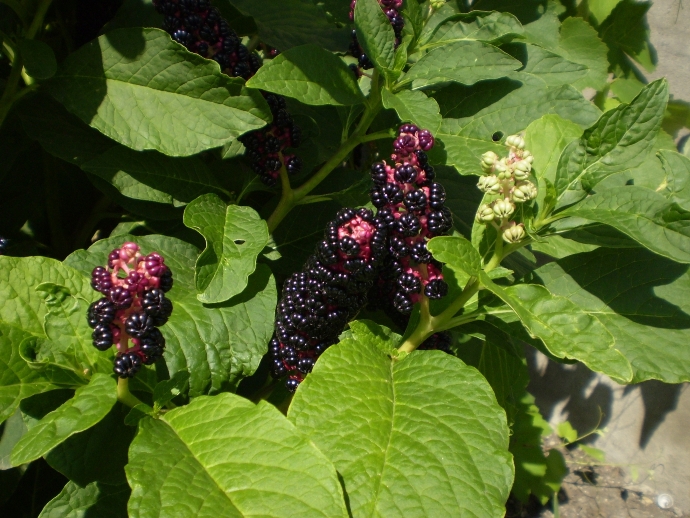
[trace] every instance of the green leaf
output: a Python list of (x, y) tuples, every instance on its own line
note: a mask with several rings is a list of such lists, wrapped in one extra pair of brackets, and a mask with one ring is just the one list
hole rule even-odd
[(577, 441), (578, 437), (578, 433), (577, 432), (569, 421), (565, 421), (558, 424), (557, 430), (558, 436), (564, 439), (569, 443), (573, 443)]
[(22, 417), (21, 411), (17, 410), (3, 423), (2, 432), (0, 436), (0, 470), (5, 471), (14, 469), (10, 461), (11, 452), (16, 444), (27, 431), (27, 428)]
[(272, 92), (294, 98), (303, 103), (311, 105), (351, 105), (363, 103), (364, 98), (352, 72), (341, 58), (315, 44), (308, 44), (287, 50), (268, 62), (248, 81), (247, 86)]
[(582, 199), (596, 184), (612, 174), (634, 167), (643, 161), (651, 149), (661, 125), (668, 97), (668, 83), (663, 79), (651, 83), (628, 105), (622, 104), (616, 108), (605, 112), (593, 126), (586, 130), (580, 141), (571, 143), (562, 154), (554, 184), (559, 194), (559, 200), (557, 208), (572, 204)]
[(531, 123), (525, 130), (525, 146), (532, 154), (534, 158), (533, 167), (533, 173), (539, 181), (539, 190), (537, 201), (541, 213), (548, 190), (547, 181), (552, 184), (555, 182), (557, 167), (561, 153), (569, 143), (581, 137), (584, 130), (578, 125), (555, 114), (547, 114)]
[(599, 29), (602, 39), (609, 47), (608, 59), (614, 65), (622, 66), (625, 71), (632, 68), (629, 61), (630, 56), (649, 72), (654, 71), (656, 64), (656, 53), (649, 40), (649, 29), (646, 18), (647, 12), (651, 6), (652, 2), (641, 2), (634, 0), (622, 0), (614, 9), (611, 14), (601, 25)]
[(441, 262), (454, 271), (461, 287), (465, 284), (470, 277), (478, 276), (481, 269), (481, 257), (470, 241), (462, 237), (458, 236), (446, 237), (442, 236), (433, 238), (428, 242), (427, 247), (435, 259)]
[(82, 169), (99, 177), (111, 184), (123, 195), (133, 199), (176, 205), (187, 203), (207, 192), (220, 192), (222, 189), (203, 161), (196, 157), (182, 158), (172, 158), (153, 151), (147, 152), (138, 152), (122, 146), (114, 146), (97, 157), (82, 164)]
[(173, 409), (158, 420), (147, 418), (139, 423), (139, 432), (130, 449), (130, 462), (126, 469), (132, 492), (128, 507), (131, 518), (155, 517), (282, 516), (303, 516), (346, 517), (347, 513), (337, 473), (328, 459), (273, 406), (263, 401), (257, 405), (243, 398), (228, 393), (210, 397), (201, 397), (186, 406)]
[(33, 39), (22, 39), (18, 46), (26, 73), (33, 78), (40, 80), (44, 80), (53, 77), (57, 70), (57, 62), (55, 56), (51, 47), (42, 41)]
[(437, 102), (432, 98), (420, 91), (404, 90), (394, 94), (387, 89), (383, 89), (382, 94), (382, 100), (384, 108), (394, 109), (402, 122), (412, 122), (421, 128), (428, 129), (432, 134), (436, 134), (438, 130), (442, 120)]
[(557, 450), (551, 450), (547, 458), (542, 450), (544, 438), (552, 433), (551, 428), (541, 415), (534, 402), (534, 397), (525, 391), (519, 402), (518, 414), (512, 432), (510, 450), (514, 456), (516, 473), (515, 481), (512, 491), (517, 498), (524, 503), (528, 503), (530, 494), (534, 495), (543, 505), (560, 488), (561, 482), (567, 471), (563, 457)]
[(117, 403), (103, 419), (94, 426), (73, 435), (50, 451), (45, 457), (49, 465), (72, 481), (83, 487), (92, 482), (98, 482), (114, 485), (126, 483), (124, 468), (128, 461), (128, 448), (136, 433), (136, 429), (126, 424), (124, 418), (128, 412), (129, 408)]
[(399, 86), (412, 83), (412, 89), (417, 89), (447, 82), (455, 82), (467, 85), (471, 85), (479, 81), (489, 79), (495, 79), (507, 76), (521, 67), (521, 63), (496, 47), (484, 42), (467, 40), (454, 42), (434, 49), (415, 63), (399, 82)]
[(354, 20), (357, 40), (367, 56), (379, 70), (393, 69), (395, 60), (395, 34), (388, 18), (383, 11), (377, 0), (362, 0), (356, 2)]
[(36, 394), (58, 388), (49, 380), (42, 377), (40, 372), (31, 368), (21, 357), (19, 353), (19, 344), (30, 335), (18, 329), (0, 322), (0, 423), (9, 418), (17, 409), (21, 400)]
[(522, 35), (524, 31), (520, 23), (512, 14), (493, 11), (473, 11), (469, 13), (460, 13), (452, 15), (439, 24), (428, 26), (423, 33), (419, 44), (421, 48), (431, 48), (462, 40), (476, 40), (494, 44), (508, 41)]
[[(85, 122), (121, 144), (136, 150), (154, 149), (171, 156), (187, 156), (212, 148), (219, 147), (244, 133), (264, 126), (270, 119), (270, 112), (260, 93), (244, 89), (242, 79), (232, 79), (221, 73), (218, 64), (192, 53), (173, 41), (166, 32), (155, 29), (130, 28), (114, 30), (85, 45), (68, 57), (61, 71), (50, 82), (50, 93)], [(197, 131), (203, 126), (204, 132)]]
[(458, 85), (447, 87), (434, 95), (440, 106), (443, 119), (438, 136), (444, 147), (439, 146), (430, 152), (433, 163), (445, 163), (453, 166), (462, 174), (480, 174), (480, 156), (489, 149), (501, 155), (505, 153), (505, 148), (493, 141), (493, 135), (505, 136), (522, 131), (532, 122), (547, 114), (556, 114), (581, 126), (589, 126), (600, 116), (599, 110), (571, 86), (548, 87), (538, 78), (518, 73), (511, 77), (519, 78), (522, 83), (514, 80), (504, 80), (482, 83), (469, 88)]
[(127, 503), (130, 493), (129, 487), (125, 484), (114, 486), (95, 482), (82, 487), (75, 483), (70, 481), (57, 496), (46, 505), (38, 518), (86, 518), (92, 516), (102, 518), (123, 518), (127, 516)]
[(599, 25), (606, 19), (621, 0), (596, 0), (588, 3), (587, 6), (590, 16), (592, 16), (597, 25)]
[(613, 336), (597, 318), (567, 298), (553, 294), (545, 287), (532, 284), (520, 284), (504, 288), (496, 285), (482, 272), (481, 281), (484, 286), (511, 307), (531, 336), (541, 339), (546, 347), (554, 357), (579, 360), (593, 370), (605, 373), (617, 380), (628, 382), (632, 379), (632, 373), (629, 363), (621, 353), (614, 347), (615, 341)]
[(505, 515), (504, 505), (512, 483), (513, 467), (507, 450), (508, 436), (505, 414), (497, 403), (490, 386), (478, 372), (453, 356), (437, 351), (416, 351), (395, 362), (371, 340), (357, 337), (346, 339), (328, 349), (320, 358), (313, 371), (300, 386), (289, 409), (288, 418), (331, 459), (342, 478), (349, 500), (349, 508), (353, 517), (374, 516), (436, 517), (470, 515), (488, 517)]
[(548, 238), (540, 242), (534, 242), (530, 245), (531, 251), (539, 252), (550, 256), (556, 259), (560, 259), (572, 255), (584, 252), (588, 252), (597, 249), (598, 246), (579, 242), (556, 235), (550, 235)]
[(184, 214), (184, 223), (187, 227), (192, 228), (204, 236), (207, 245), (196, 261), (196, 280), (197, 298), (203, 303), (218, 303), (226, 301), (242, 292), (247, 285), (249, 275), (255, 271), (257, 256), (264, 248), (268, 242), (269, 234), (266, 222), (250, 207), (234, 205), (226, 205), (217, 195), (209, 194), (198, 198), (188, 205)]
[(661, 151), (659, 155), (666, 177), (662, 189), (658, 191), (668, 199), (677, 204), (685, 210), (690, 210), (690, 157), (686, 157), (673, 151)]
[(647, 248), (660, 255), (682, 263), (690, 263), (690, 211), (686, 210), (674, 203), (668, 201), (662, 194), (640, 187), (629, 186), (620, 188), (602, 190), (559, 214), (559, 215), (585, 219), (608, 225), (620, 231)]
[(166, 339), (165, 359), (170, 376), (179, 371), (188, 371), (190, 375), (190, 396), (195, 397), (203, 394), (233, 389), (243, 377), (253, 374), (266, 350), (273, 331), (274, 314), (277, 295), (275, 282), (267, 266), (261, 264), (250, 277), (247, 287), (242, 293), (222, 304), (205, 305), (197, 299), (194, 270), (199, 251), (196, 247), (173, 237), (155, 236), (123, 236), (99, 241), (86, 251), (78, 251), (66, 258), (66, 263), (81, 271), (87, 283), (92, 269), (106, 260), (109, 252), (126, 241), (133, 241), (139, 244), (146, 254), (156, 250), (162, 254), (174, 275), (175, 283), (168, 295), (174, 306), (170, 321), (160, 329)]
[(319, 6), (308, 0), (264, 0), (260, 2), (253, 0), (230, 0), (231, 4), (241, 12), (253, 18), (257, 25), (261, 41), (271, 46), (284, 51), (296, 46), (312, 43), (333, 51), (346, 51), (349, 42), (350, 32), (344, 28), (338, 28), (327, 16), (325, 11)]
[(183, 392), (188, 384), (190, 376), (188, 372), (184, 371), (179, 371), (170, 379), (159, 382), (156, 386), (153, 394), (154, 404), (160, 408), (165, 405)]
[(44, 455), (73, 435), (94, 426), (105, 417), (116, 402), (116, 384), (110, 375), (95, 373), (88, 385), (78, 388), (73, 398), (48, 414), (29, 430), (16, 445), (12, 453), (11, 460), (13, 465), (17, 466), (34, 460)]
[(602, 248), (591, 252), (574, 255), (541, 267), (534, 274), (555, 295), (567, 298), (600, 321), (614, 337), (615, 346), (631, 365), (633, 383), (651, 379), (658, 379), (668, 383), (679, 383), (690, 380), (690, 352), (686, 346), (690, 337), (690, 275), (688, 267), (660, 257), (644, 249), (608, 249)]
[(572, 62), (584, 65), (588, 70), (587, 75), (571, 84), (578, 89), (588, 87), (600, 90), (604, 88), (607, 82), (609, 64), (607, 58), (607, 47), (599, 38), (593, 27), (583, 19), (576, 17), (569, 17), (563, 21), (561, 26), (558, 47), (552, 50), (556, 52)]
[(558, 86), (572, 84), (587, 75), (588, 69), (584, 65), (570, 61), (560, 55), (535, 45), (524, 43), (513, 43), (503, 47), (508, 53), (522, 62), (525, 66), (519, 71), (535, 76), (544, 81), (547, 86)]
[(595, 460), (602, 463), (605, 462), (605, 452), (599, 449), (595, 448), (583, 444), (578, 446), (582, 451)]

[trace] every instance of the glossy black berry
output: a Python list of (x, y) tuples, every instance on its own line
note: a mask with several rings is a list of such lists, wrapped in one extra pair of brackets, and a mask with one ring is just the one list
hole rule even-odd
[(429, 187), (429, 204), (431, 208), (436, 209), (441, 209), (446, 199), (446, 195), (445, 190), (441, 184), (437, 183), (432, 183)]
[(145, 313), (136, 312), (131, 314), (126, 320), (125, 327), (127, 334), (133, 337), (140, 338), (146, 335), (154, 326), (154, 322), (153, 318)]
[(424, 191), (420, 190), (416, 190), (410, 192), (405, 195), (404, 202), (405, 206), (409, 212), (420, 212), (426, 209), (427, 197)]
[(160, 276), (159, 279), (159, 288), (164, 292), (168, 292), (173, 286), (173, 276), (172, 271), (167, 267)]
[(300, 382), (298, 379), (294, 378), (289, 378), (286, 382), (286, 386), (287, 390), (291, 392), (295, 392), (299, 386)]
[(429, 282), (425, 288), (424, 293), (428, 298), (433, 299), (439, 299), (444, 297), (448, 292), (448, 286), (446, 282), (440, 279), (436, 279)]
[(88, 307), (87, 317), (90, 328), (94, 328), (99, 324), (109, 324), (113, 321), (115, 314), (115, 307), (113, 303), (106, 298), (102, 298), (94, 302)]
[(414, 214), (410, 213), (406, 213), (401, 216), (398, 220), (398, 227), (397, 229), (399, 233), (406, 237), (411, 237), (417, 235), (421, 229), (421, 225), (419, 220)]
[(113, 304), (116, 309), (127, 309), (132, 305), (133, 299), (132, 293), (130, 291), (118, 286), (118, 287), (111, 288), (108, 292), (108, 298)]
[(171, 301), (167, 299), (162, 289), (152, 289), (144, 292), (142, 303), (142, 307), (147, 315), (152, 317), (156, 326), (161, 326), (166, 323), (172, 312), (173, 306)]
[(427, 224), (430, 232), (435, 235), (442, 235), (448, 232), (452, 227), (452, 215), (447, 207), (443, 207), (442, 209), (430, 212), (427, 219)]
[(271, 373), (274, 379), (280, 378), (284, 376), (288, 372), (282, 361), (277, 358), (273, 358), (271, 366)]
[(387, 178), (386, 165), (381, 162), (376, 162), (371, 167), (371, 177), (373, 182), (375, 186), (382, 187), (387, 182)]
[(420, 293), (422, 286), (421, 280), (413, 274), (404, 274), (399, 276), (397, 282), (400, 289), (404, 292), (410, 294), (415, 293)]
[(140, 369), (142, 364), (140, 356), (135, 352), (126, 352), (118, 355), (115, 360), (113, 371), (121, 378), (133, 378)]
[(411, 183), (415, 181), (417, 177), (417, 171), (415, 167), (410, 164), (406, 163), (397, 167), (394, 174), (396, 181), (403, 183)]
[(102, 293), (107, 294), (113, 285), (111, 275), (104, 267), (98, 266), (92, 271), (91, 284), (93, 289)]
[(427, 249), (426, 244), (422, 242), (418, 242), (410, 247), (410, 255), (412, 259), (418, 263), (423, 263), (427, 264), (432, 261), (432, 257), (431, 253)]
[(300, 359), (298, 363), (298, 370), (304, 374), (308, 374), (312, 370), (314, 365), (314, 361), (313, 358), (306, 357), (301, 359)]
[(286, 162), (286, 169), (288, 173), (293, 175), (299, 173), (302, 167), (302, 160), (297, 156), (293, 156)]
[(113, 334), (109, 324), (102, 323), (95, 326), (94, 330), (92, 334), (93, 344), (99, 351), (104, 351), (110, 348), (113, 344)]
[(393, 301), (393, 305), (398, 312), (405, 314), (407, 314), (411, 312), (413, 308), (413, 304), (410, 298), (406, 294), (402, 292), (396, 293)]
[(2, 255), (4, 254), (8, 244), (8, 239), (3, 237), (0, 237), (0, 255)]
[(357, 256), (360, 252), (360, 247), (356, 240), (348, 236), (345, 236), (340, 240), (339, 245), (340, 249), (345, 255), (350, 256)]

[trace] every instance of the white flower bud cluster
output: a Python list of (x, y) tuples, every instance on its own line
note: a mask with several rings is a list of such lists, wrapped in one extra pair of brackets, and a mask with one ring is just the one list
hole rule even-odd
[(534, 156), (525, 147), (525, 140), (519, 135), (508, 136), (505, 143), (509, 150), (508, 156), (501, 158), (491, 150), (483, 154), (481, 160), (481, 167), (484, 174), (479, 180), (477, 186), (483, 192), (497, 198), (492, 201), (479, 207), (476, 217), (478, 222), (491, 223), (502, 231), (503, 239), (508, 243), (517, 243), (525, 237), (524, 224), (509, 220), (516, 209), (516, 204), (528, 202), (536, 198), (538, 193), (536, 185), (529, 180)]

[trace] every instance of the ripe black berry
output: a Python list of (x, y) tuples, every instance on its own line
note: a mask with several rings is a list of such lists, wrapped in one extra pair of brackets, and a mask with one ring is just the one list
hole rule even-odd
[(142, 363), (140, 356), (135, 352), (126, 352), (124, 353), (119, 353), (115, 360), (113, 371), (121, 378), (130, 378), (134, 377), (141, 367)]
[(112, 302), (114, 306), (117, 310), (129, 308), (132, 304), (133, 300), (133, 297), (130, 291), (120, 286), (111, 288), (108, 292), (108, 299)]
[(87, 315), (89, 326), (94, 328), (99, 324), (110, 324), (113, 320), (115, 316), (115, 307), (113, 303), (106, 298), (101, 298), (89, 306)]
[(448, 292), (448, 286), (446, 282), (440, 279), (430, 280), (425, 288), (424, 292), (427, 297), (431, 299), (439, 299), (444, 297)]
[(140, 313), (133, 313), (126, 319), (125, 328), (127, 334), (133, 337), (140, 338), (147, 334), (154, 326), (153, 318), (145, 313)]
[(152, 317), (156, 326), (160, 326), (165, 324), (172, 312), (172, 302), (166, 298), (163, 290), (157, 289), (145, 291), (142, 302), (142, 308), (144, 309), (145, 313)]
[(102, 323), (96, 325), (92, 334), (93, 344), (97, 349), (101, 351), (105, 351), (113, 345), (113, 334), (109, 324)]

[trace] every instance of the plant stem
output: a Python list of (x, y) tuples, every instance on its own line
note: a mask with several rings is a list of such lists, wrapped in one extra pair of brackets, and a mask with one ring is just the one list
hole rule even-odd
[(278, 205), (268, 219), (269, 232), (274, 232), (277, 227), (292, 209), (326, 178), (347, 156), (356, 146), (362, 143), (392, 136), (389, 131), (379, 132), (369, 135), (365, 134), (381, 108), (381, 93), (378, 81), (378, 72), (374, 72), (370, 97), (359, 124), (350, 137), (345, 140), (331, 158), (308, 180), (298, 188), (290, 190), (285, 189), (285, 183), (282, 179), (281, 171), (281, 181), (283, 185), (283, 191)]
[[(476, 277), (471, 277), (462, 292), (443, 312), (436, 316), (431, 316), (428, 311), (428, 300), (426, 312), (421, 306), (421, 318), (415, 330), (399, 348), (399, 351), (412, 352), (431, 335), (436, 332), (443, 331), (464, 323), (474, 320), (478, 314), (455, 316), (481, 288), (481, 281)], [(489, 262), (484, 266), (484, 272), (488, 272), (496, 268), (507, 255), (525, 244), (517, 243), (504, 249), (504, 242), (500, 230), (494, 245), (494, 254)]]
[(142, 403), (139, 399), (134, 396), (129, 390), (128, 385), (128, 378), (118, 378), (117, 389), (117, 399), (123, 404), (132, 408)]
[[(0, 127), (2, 126), (12, 106), (17, 99), (16, 93), (19, 85), (19, 80), (22, 75), (23, 67), (23, 61), (20, 53), (17, 53), (12, 63), (12, 67), (2, 96), (0, 99)], [(46, 13), (51, 4), (52, 0), (40, 0), (34, 17), (25, 35), (25, 39), (33, 39), (42, 25)]]

